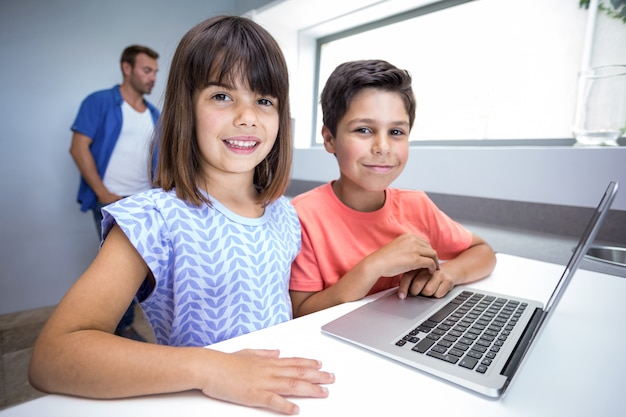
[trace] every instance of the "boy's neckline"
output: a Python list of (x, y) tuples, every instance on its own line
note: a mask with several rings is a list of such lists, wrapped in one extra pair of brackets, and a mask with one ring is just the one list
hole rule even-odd
[(332, 192), (338, 201), (343, 205), (354, 211), (364, 213), (371, 213), (376, 212), (384, 208), (387, 198), (387, 194), (386, 189), (380, 192), (380, 197), (375, 196), (375, 192), (371, 192), (371, 195), (375, 197), (377, 201), (364, 201), (360, 200), (356, 203), (350, 201), (345, 196), (338, 180), (333, 180), (330, 184)]

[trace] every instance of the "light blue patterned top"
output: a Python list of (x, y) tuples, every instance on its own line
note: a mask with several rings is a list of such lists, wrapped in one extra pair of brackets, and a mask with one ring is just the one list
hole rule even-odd
[(289, 320), (292, 316), (291, 303), (288, 292), (290, 266), (300, 249), (301, 239), (300, 225), (295, 210), (284, 196), (267, 206), (261, 218), (250, 218), (239, 216), (211, 198), (212, 206), (197, 207), (176, 197), (175, 191), (165, 192), (161, 189), (154, 189), (125, 198), (104, 208), (103, 235), (107, 235), (114, 223), (118, 224), (142, 257), (152, 272), (156, 283), (154, 289), (146, 280), (136, 297), (155, 333), (157, 343), (175, 346), (205, 346)]

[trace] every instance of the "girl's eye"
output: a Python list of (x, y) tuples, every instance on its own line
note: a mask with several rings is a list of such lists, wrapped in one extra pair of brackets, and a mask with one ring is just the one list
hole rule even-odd
[(273, 104), (273, 103), (270, 99), (264, 98), (258, 100), (258, 103), (264, 106), (272, 106)]
[(214, 94), (212, 98), (215, 100), (220, 101), (225, 101), (230, 99), (226, 94), (222, 93), (216, 93), (218, 94)]

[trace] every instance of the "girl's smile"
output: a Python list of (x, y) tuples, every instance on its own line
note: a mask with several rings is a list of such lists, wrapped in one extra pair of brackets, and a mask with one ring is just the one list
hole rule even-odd
[(246, 136), (247, 137), (234, 137), (223, 140), (223, 142), (230, 151), (240, 154), (249, 154), (253, 152), (258, 146), (261, 142), (259, 138)]

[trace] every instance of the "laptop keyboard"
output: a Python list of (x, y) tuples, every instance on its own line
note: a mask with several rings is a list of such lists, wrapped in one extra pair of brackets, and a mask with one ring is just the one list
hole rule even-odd
[(405, 347), (410, 346), (411, 350), (419, 354), (424, 354), (481, 373), (485, 373), (497, 355), (526, 308), (528, 304), (504, 298), (491, 296), (468, 291), (464, 291), (428, 319), (418, 325), (396, 342), (397, 346)]

